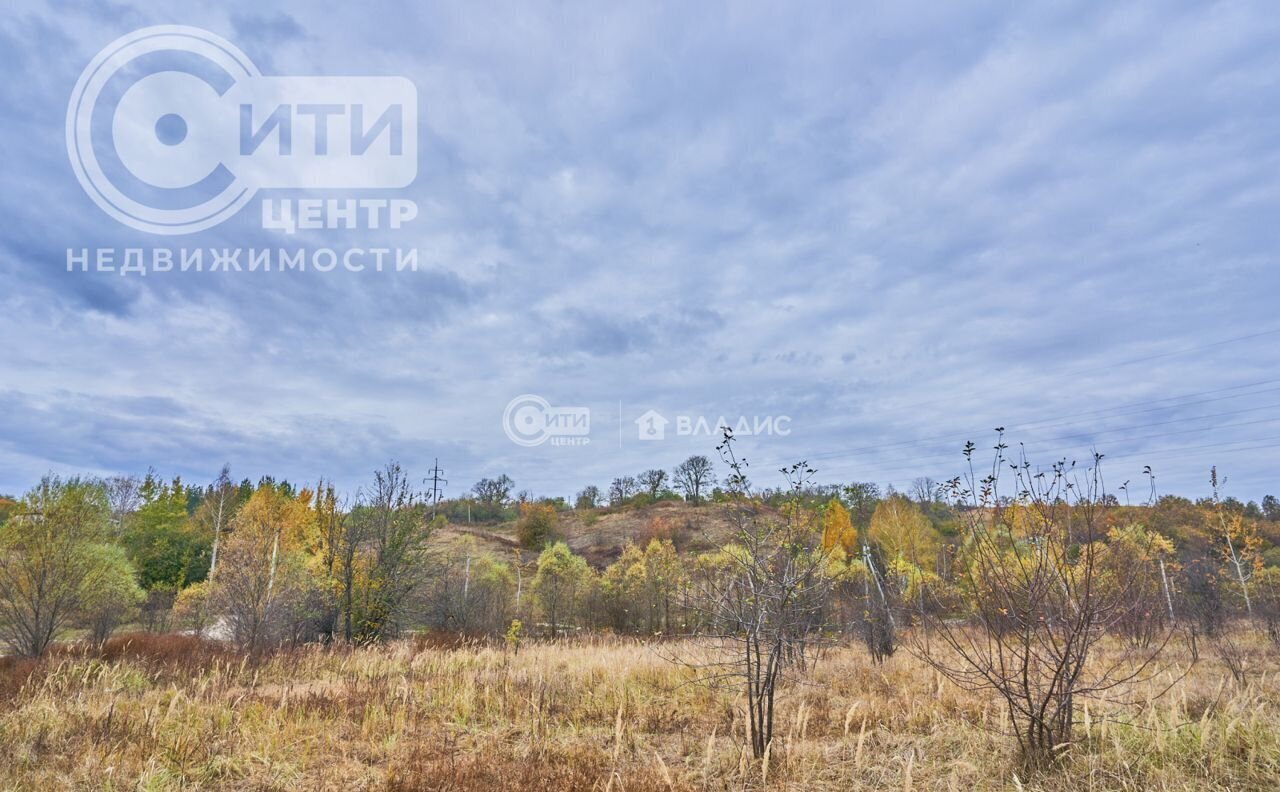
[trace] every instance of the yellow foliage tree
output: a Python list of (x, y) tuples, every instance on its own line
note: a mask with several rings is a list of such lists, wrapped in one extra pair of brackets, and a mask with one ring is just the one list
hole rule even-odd
[(228, 620), (236, 642), (246, 648), (257, 648), (266, 642), (284, 639), (296, 620), (296, 606), (303, 593), (316, 584), (308, 551), (314, 545), (310, 534), (316, 529), (311, 507), (312, 493), (305, 490), (293, 497), (268, 484), (259, 487), (236, 515), (226, 544), (225, 562), (219, 564), (219, 575), (210, 593), (213, 602)]
[(1210, 479), (1213, 492), (1213, 502), (1217, 525), (1216, 538), (1221, 555), (1229, 573), (1239, 585), (1249, 618), (1253, 619), (1253, 604), (1250, 594), (1249, 585), (1255, 574), (1263, 568), (1261, 555), (1262, 541), (1255, 524), (1245, 519), (1242, 513), (1227, 509), (1219, 496), (1220, 480), (1215, 466), (1211, 471)]
[(1247, 520), (1240, 513), (1228, 514), (1223, 509), (1219, 509), (1219, 528), (1218, 532), (1219, 550), (1228, 571), (1240, 588), (1249, 618), (1253, 618), (1253, 606), (1250, 594), (1250, 584), (1255, 574), (1263, 568), (1261, 553), (1262, 541), (1255, 524)]
[(888, 559), (902, 558), (922, 566), (932, 562), (936, 555), (939, 543), (937, 535), (927, 518), (913, 502), (901, 495), (892, 495), (878, 504), (872, 517), (868, 532), (870, 539), (882, 549)]
[(827, 504), (823, 512), (822, 521), (822, 549), (829, 552), (838, 547), (847, 554), (851, 554), (857, 543), (857, 536), (848, 512), (838, 499), (833, 497)]

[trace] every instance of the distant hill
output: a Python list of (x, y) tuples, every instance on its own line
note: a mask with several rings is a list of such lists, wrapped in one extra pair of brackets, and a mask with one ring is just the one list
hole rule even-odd
[[(557, 512), (557, 539), (565, 541), (575, 553), (582, 556), (599, 571), (617, 559), (628, 541), (644, 546), (651, 538), (670, 538), (680, 554), (697, 554), (722, 547), (730, 538), (733, 528), (732, 506), (708, 501), (695, 507), (681, 500), (665, 500), (654, 503), (588, 510), (576, 509)], [(1114, 506), (1107, 518), (1107, 526), (1144, 525), (1171, 539), (1180, 557), (1216, 557), (1217, 517), (1204, 503), (1196, 504), (1182, 497), (1162, 498), (1156, 506)], [(514, 519), (496, 523), (451, 522), (434, 539), (442, 548), (471, 537), (480, 546), (508, 559), (517, 551), (525, 563), (535, 560), (538, 553), (519, 546)], [(1267, 566), (1280, 566), (1280, 521), (1251, 520), (1262, 540)], [(952, 512), (944, 509), (930, 521), (940, 537), (954, 537), (961, 526)]]
[[(614, 509), (572, 510), (558, 513), (558, 539), (565, 541), (574, 552), (586, 558), (591, 565), (599, 569), (617, 559), (628, 541), (643, 544), (654, 538), (670, 538), (680, 553), (699, 553), (718, 548), (726, 542), (732, 531), (732, 517), (727, 504), (710, 503), (694, 506), (684, 502), (667, 500), (641, 506), (627, 506)], [(515, 520), (494, 524), (471, 524), (452, 522), (437, 536), (437, 541), (448, 546), (471, 536), (484, 548), (502, 556), (519, 550), (526, 560), (531, 560), (537, 553), (521, 549), (516, 539)]]

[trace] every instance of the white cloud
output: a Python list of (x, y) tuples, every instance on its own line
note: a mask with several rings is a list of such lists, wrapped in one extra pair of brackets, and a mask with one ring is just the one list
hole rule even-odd
[[(1271, 259), (1277, 244), (1275, 16), (1265, 4), (1023, 7), (977, 3), (967, 9), (890, 5), (854, 18), (843, 11), (752, 6), (534, 10), (525, 4), (288, 9), (271, 2), (193, 4), (180, 20), (146, 10), (26, 3), (0, 23), (0, 63), (19, 78), (0, 86), (8, 167), (0, 200), (0, 378), (13, 410), (0, 441), (0, 490), (18, 490), (50, 467), (166, 469), (211, 477), (223, 460), (288, 477), (358, 476), (394, 455), (407, 465), (440, 456), (456, 482), (506, 470), (522, 485), (560, 493), (709, 448), (690, 443), (616, 445), (617, 402), (633, 417), (648, 408), (721, 414), (787, 411), (796, 431), (757, 449), (761, 459), (826, 455), (822, 476), (903, 480), (948, 474), (957, 442), (927, 440), (1024, 422), (1267, 379), (1275, 368), (1275, 335), (1206, 348), (1205, 344), (1268, 329), (1279, 277)], [(148, 244), (100, 216), (75, 185), (61, 145), (63, 103), (82, 64), (115, 34), (162, 21), (201, 25), (228, 36), (258, 30), (243, 44), (278, 73), (405, 73), (417, 82), (425, 116), (417, 223), (401, 238), (421, 247), (431, 272), (408, 274), (153, 277), (145, 281), (61, 270), (66, 246)], [(1135, 418), (1081, 419), (1072, 428), (1120, 429), (1096, 439), (1113, 456), (1147, 452), (1172, 466), (1161, 486), (1198, 494), (1206, 466), (1216, 461), (1249, 498), (1274, 489), (1274, 449), (1214, 450), (1180, 456), (1159, 449), (1270, 437), (1266, 424), (1210, 432), (1230, 406), (1267, 405), (1266, 397), (1241, 395), (1237, 402), (1166, 410), (1169, 419), (1204, 414), (1203, 432), (1149, 440)], [(597, 410), (598, 439), (586, 450), (516, 449), (498, 424), (507, 399), (531, 391)], [(206, 246), (276, 244), (247, 218), (191, 241)], [(1044, 454), (1087, 452), (1088, 442), (1046, 441)], [(145, 420), (156, 397), (186, 417)]]

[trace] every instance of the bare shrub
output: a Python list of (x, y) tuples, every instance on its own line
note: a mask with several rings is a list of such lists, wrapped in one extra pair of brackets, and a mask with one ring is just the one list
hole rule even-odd
[(1227, 670), (1236, 684), (1242, 687), (1246, 684), (1248, 673), (1248, 655), (1244, 643), (1239, 640), (1239, 636), (1230, 630), (1220, 630), (1209, 640), (1209, 644), (1214, 654)]
[[(1023, 454), (1009, 462), (1001, 429), (999, 435), (990, 472), (979, 479), (974, 471), (972, 442), (964, 449), (970, 472), (946, 485), (965, 518), (966, 544), (956, 561), (959, 580), (968, 593), (967, 618), (961, 623), (934, 616), (929, 625), (939, 641), (916, 643), (915, 650), (948, 679), (965, 689), (995, 692), (1004, 702), (1024, 765), (1033, 769), (1053, 763), (1071, 744), (1078, 700), (1109, 697), (1121, 686), (1151, 672), (1156, 657), (1169, 638), (1169, 630), (1147, 647), (1113, 662), (1090, 665), (1090, 657), (1107, 632), (1126, 621), (1142, 598), (1134, 595), (1135, 588), (1149, 589), (1155, 568), (1132, 567), (1126, 580), (1108, 579), (1104, 573), (1106, 513), (1115, 500), (1106, 497), (1098, 453), (1083, 471), (1062, 460), (1047, 470), (1035, 469)], [(1002, 477), (1011, 470), (1014, 478), (1009, 496), (1002, 491)]]
[(752, 755), (763, 758), (774, 740), (776, 694), (780, 681), (790, 669), (806, 671), (810, 651), (818, 645), (832, 581), (826, 572), (828, 560), (815, 514), (801, 507), (799, 496), (814, 470), (802, 462), (783, 470), (795, 497), (775, 516), (748, 493), (744, 462), (734, 456), (732, 431), (724, 428), (724, 441), (718, 448), (733, 473), (727, 482), (733, 495), (735, 527), (732, 540), (718, 556), (715, 570), (697, 579), (697, 601), (714, 642), (714, 659), (699, 666), (705, 682), (733, 685), (745, 693)]

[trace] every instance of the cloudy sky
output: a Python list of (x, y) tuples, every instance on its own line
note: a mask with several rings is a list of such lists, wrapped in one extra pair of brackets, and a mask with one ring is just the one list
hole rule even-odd
[[(758, 483), (788, 460), (810, 458), (823, 481), (869, 480), (905, 487), (914, 477), (957, 474), (965, 439), (988, 447), (998, 425), (1040, 462), (1104, 451), (1113, 487), (1153, 466), (1161, 492), (1205, 495), (1208, 466), (1217, 464), (1238, 498), (1280, 493), (1280, 179), (1280, 15), (1261, 3), (887, 3), (854, 11), (846, 4), (574, 4), (235, 2), (159, 4), (16, 0), (0, 20), (0, 176), (0, 492), (21, 492), (44, 473), (157, 471), (204, 483), (227, 461), (237, 476), (331, 477), (353, 489), (390, 458), (423, 476), (437, 456), (455, 495), (480, 477), (505, 472), (533, 492), (568, 495), (586, 485), (714, 450), (715, 437), (675, 435), (676, 417), (788, 417), (790, 434), (741, 438)], [(405, 75), (417, 86), (420, 122), (418, 179), (396, 195), (417, 201), (420, 216), (401, 230), (302, 232), (288, 239), (261, 226), (261, 199), (351, 194), (264, 191), (230, 222), (186, 237), (157, 237), (121, 226), (93, 204), (73, 175), (63, 134), (68, 100), (82, 68), (115, 37), (159, 23), (199, 26), (234, 42), (268, 75)], [(138, 277), (66, 269), (67, 248), (272, 247), (417, 247), (419, 272), (170, 272)], [(520, 393), (591, 410), (589, 445), (518, 447), (503, 432), (503, 408)], [(639, 441), (635, 419), (651, 408), (673, 420), (663, 441)]]

